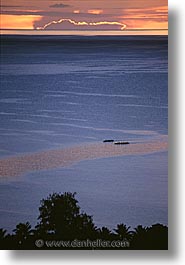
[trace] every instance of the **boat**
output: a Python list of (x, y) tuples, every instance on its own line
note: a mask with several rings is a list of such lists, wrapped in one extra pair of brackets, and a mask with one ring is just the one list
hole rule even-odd
[(102, 142), (106, 143), (109, 142), (113, 142), (115, 141), (111, 139), (107, 139)]
[(131, 144), (127, 141), (117, 141), (113, 143), (116, 145), (124, 145)]

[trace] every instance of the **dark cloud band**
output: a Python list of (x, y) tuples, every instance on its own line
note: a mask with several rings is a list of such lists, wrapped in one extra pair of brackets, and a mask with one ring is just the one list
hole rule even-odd
[(49, 6), (49, 7), (54, 8), (65, 8), (70, 7), (70, 5), (61, 3), (57, 4), (54, 4)]

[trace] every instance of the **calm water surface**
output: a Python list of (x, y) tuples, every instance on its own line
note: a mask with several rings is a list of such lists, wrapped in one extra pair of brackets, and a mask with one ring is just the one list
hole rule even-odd
[[(137, 142), (157, 140), (168, 134), (167, 130), (168, 126), (167, 49), (167, 37), (130, 37), (115, 37), (29, 36), (2, 36), (1, 63), (0, 116), (0, 154), (1, 158), (52, 149), (60, 149), (75, 145), (100, 142), (107, 138)], [(156, 222), (167, 224), (167, 152), (158, 152), (153, 154), (107, 158), (79, 162), (69, 167), (50, 170), (33, 172), (14, 178), (0, 178), (0, 226), (12, 230), (18, 222), (30, 221), (34, 226), (38, 213), (38, 207), (41, 199), (53, 192), (76, 191), (82, 209), (93, 216), (97, 226), (106, 225), (112, 228), (120, 221), (132, 226), (139, 224), (150, 225)]]

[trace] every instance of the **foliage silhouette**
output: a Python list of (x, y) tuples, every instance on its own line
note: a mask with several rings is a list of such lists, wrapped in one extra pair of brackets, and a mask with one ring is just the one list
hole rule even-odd
[(132, 235), (132, 233), (130, 230), (129, 232), (130, 226), (128, 228), (126, 225), (122, 224), (118, 224), (116, 229), (114, 229), (114, 230), (118, 236), (119, 239), (121, 240), (125, 239), (130, 240)]
[(7, 231), (4, 229), (0, 229), (0, 240), (3, 240), (6, 236)]
[(40, 234), (43, 238), (49, 234), (54, 235), (58, 238), (63, 239), (69, 239), (71, 240), (76, 238), (85, 239), (87, 235), (92, 237), (96, 229), (93, 223), (92, 217), (84, 213), (80, 213), (80, 208), (77, 204), (78, 202), (75, 198), (75, 193), (71, 193), (67, 192), (69, 193), (59, 194), (55, 193), (51, 195), (46, 199), (43, 199), (39, 208), (40, 214), (38, 219), (40, 220), (36, 227), (37, 230), (40, 230)]
[(132, 233), (132, 240), (131, 245), (133, 248), (137, 247), (139, 249), (147, 249), (148, 247), (148, 239), (147, 241), (148, 233), (148, 228), (146, 227), (141, 226), (143, 225), (138, 225), (134, 230)]
[[(14, 230), (12, 235), (8, 234), (6, 230), (0, 228), (0, 249), (80, 249), (80, 246), (73, 247), (70, 245), (61, 245), (60, 242), (67, 242), (66, 244), (79, 240), (83, 241), (88, 240), (94, 241), (101, 240), (111, 243), (118, 241), (127, 242), (127, 246), (121, 246), (114, 248), (109, 245), (105, 247), (90, 245), (81, 247), (81, 249), (146, 249), (163, 250), (168, 249), (168, 228), (161, 224), (155, 224), (150, 227), (143, 227), (142, 225), (138, 225), (134, 230), (130, 230), (130, 227), (122, 223), (117, 225), (117, 227), (112, 231), (107, 228), (108, 227), (97, 228), (93, 222), (92, 216), (88, 215), (81, 211), (77, 201), (75, 197), (76, 193), (67, 192), (63, 194), (57, 193), (50, 194), (46, 199), (41, 200), (41, 204), (39, 208), (39, 212), (38, 223), (33, 230), (29, 222), (23, 223), (19, 223)], [(52, 242), (59, 242), (57, 245)], [(46, 242), (49, 242), (49, 248)]]
[(14, 233), (15, 231), (15, 240), (17, 240), (18, 244), (21, 245), (28, 239), (31, 234), (31, 226), (29, 222), (25, 222), (27, 223), (19, 223), (13, 231)]
[(113, 233), (111, 232), (112, 231), (107, 228), (107, 227), (103, 227), (98, 230), (99, 235), (99, 239), (100, 238), (104, 240), (110, 240), (111, 236), (113, 239)]

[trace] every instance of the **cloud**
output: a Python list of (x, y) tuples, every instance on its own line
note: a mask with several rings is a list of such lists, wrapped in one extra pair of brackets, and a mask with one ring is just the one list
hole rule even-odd
[(21, 15), (23, 16), (17, 15), (7, 15), (3, 14), (2, 16), (1, 14), (0, 28), (3, 29), (32, 29), (34, 28), (33, 24), (34, 26), (35, 21), (40, 21), (42, 18), (42, 16), (34, 15)]
[(86, 14), (94, 15), (98, 15), (103, 14), (103, 10), (101, 9), (89, 9), (91, 10), (87, 10), (86, 12), (78, 10), (74, 10), (73, 13), (76, 14), (83, 14), (84, 16), (84, 14), (88, 15)]
[(54, 8), (63, 8), (70, 7), (70, 5), (61, 3), (57, 3), (59, 4), (54, 4), (49, 6), (49, 7)]
[(142, 19), (138, 20), (140, 19), (128, 19), (130, 20), (125, 20), (127, 24), (129, 30), (130, 29), (168, 29), (168, 22), (163, 20), (159, 21), (152, 19), (145, 19), (147, 20)]
[[(27, 11), (23, 10), (19, 10), (13, 11), (15, 10), (10, 10), (8, 11), (1, 11), (1, 14), (10, 15), (36, 15), (47, 16), (51, 17), (55, 16), (53, 17), (61, 16), (61, 12), (55, 12), (57, 11), (53, 12), (49, 11), (31, 10)], [(65, 12), (66, 15), (71, 15), (71, 13), (69, 12), (67, 13)]]
[(43, 26), (39, 26), (35, 28), (38, 30), (44, 30), (51, 26), (56, 26), (57, 24), (59, 25), (65, 23), (73, 25), (75, 27), (80, 27), (84, 26), (90, 28), (102, 26), (104, 27), (105, 25), (106, 27), (109, 26), (110, 28), (110, 25), (112, 30), (112, 26), (116, 26), (118, 28), (116, 29), (122, 30), (126, 29), (126, 24), (116, 21), (98, 21), (94, 22), (82, 21), (76, 21), (69, 18), (68, 19), (64, 18), (61, 19), (57, 20), (53, 20), (47, 23)]
[[(78, 17), (81, 19), (87, 18), (88, 19), (92, 19), (97, 15), (90, 13), (86, 13), (82, 12), (79, 10), (70, 11), (66, 12), (65, 9), (59, 10), (54, 10), (53, 11), (49, 10), (45, 11), (41, 10), (3, 10), (2, 9), (1, 14), (8, 15), (38, 15), (43, 16), (49, 20), (53, 18), (58, 19), (60, 19), (61, 15), (67, 18), (72, 16), (73, 17)], [(98, 15), (102, 17), (103, 14), (103, 19), (117, 19), (112, 15), (114, 14), (105, 14), (103, 13)]]
[(90, 9), (92, 10), (88, 10), (88, 12), (89, 14), (98, 15), (103, 13), (103, 10), (99, 9)]
[(1, 8), (21, 8), (21, 6), (15, 5), (0, 5)]

